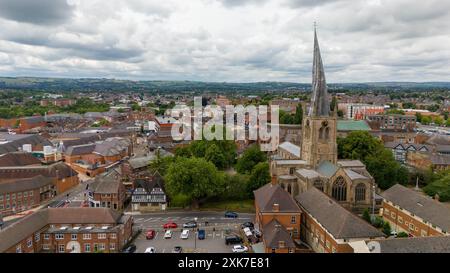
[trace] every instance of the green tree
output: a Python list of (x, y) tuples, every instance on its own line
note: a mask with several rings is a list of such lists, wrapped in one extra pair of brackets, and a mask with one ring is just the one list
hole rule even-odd
[(238, 173), (245, 174), (245, 173), (249, 174), (258, 163), (267, 161), (267, 157), (265, 153), (260, 150), (259, 146), (255, 145), (250, 146), (247, 150), (245, 150), (241, 157), (237, 160), (236, 166), (236, 170)]
[(209, 146), (206, 150), (205, 155), (205, 159), (213, 163), (216, 167), (220, 169), (224, 169), (226, 167), (227, 163), (224, 155), (223, 152), (217, 145), (213, 143), (213, 144)]
[(427, 116), (423, 116), (421, 119), (421, 123), (425, 125), (427, 125), (431, 123), (432, 121), (431, 117)]
[(294, 123), (297, 124), (302, 124), (303, 114), (303, 112), (302, 105), (299, 103), (296, 108), (296, 111), (294, 117)]
[(433, 197), (437, 195), (439, 196), (439, 200), (443, 202), (445, 202), (450, 201), (450, 172), (448, 169), (447, 171), (443, 171), (438, 173), (434, 175), (433, 180), (433, 181), (423, 188), (424, 192), (429, 195)]
[(214, 196), (218, 193), (223, 186), (224, 176), (220, 173), (218, 171), (214, 164), (203, 158), (196, 158), (194, 157), (190, 158), (178, 157), (175, 162), (170, 165), (165, 176), (165, 185), (169, 195), (183, 194), (190, 200), (193, 207), (198, 209), (201, 199)]
[(416, 115), (416, 121), (420, 123), (422, 122), (422, 117), (421, 113), (416, 112), (415, 117)]
[(439, 126), (443, 125), (444, 123), (444, 121), (442, 117), (438, 116), (434, 118), (434, 123)]
[(405, 238), (409, 237), (407, 233), (402, 231), (403, 232), (399, 232), (397, 235), (397, 238)]
[(383, 232), (386, 236), (390, 236), (391, 234), (391, 227), (389, 223), (390, 222), (384, 222), (382, 230)]
[(397, 183), (406, 184), (408, 183), (408, 172), (406, 168), (401, 166), (394, 158), (392, 152), (384, 148), (384, 147), (380, 140), (372, 136), (368, 132), (356, 131), (351, 133), (345, 138), (337, 138), (339, 158), (348, 159), (359, 159), (365, 164), (368, 171), (374, 178), (379, 187), (383, 189), (386, 189)]
[(266, 162), (261, 162), (254, 166), (254, 167), (251, 172), (251, 174), (247, 185), (247, 191), (251, 197), (252, 193), (253, 195), (253, 191), (268, 183), (271, 179), (270, 175), (269, 164)]
[(369, 210), (370, 209), (366, 208), (363, 213), (363, 214), (362, 218), (369, 223), (371, 223), (371, 219), (370, 215)]

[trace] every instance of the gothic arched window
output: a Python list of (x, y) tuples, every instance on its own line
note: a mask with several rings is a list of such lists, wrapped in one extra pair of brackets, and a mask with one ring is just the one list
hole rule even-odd
[(325, 139), (327, 139), (327, 141), (330, 137), (330, 128), (328, 127), (326, 127), (325, 132)]
[(291, 184), (288, 184), (287, 189), (287, 191), (290, 195), (292, 191), (291, 187)]
[(281, 188), (284, 189), (285, 189), (285, 185), (283, 184), (281, 184)]
[(313, 186), (323, 192), (324, 190), (324, 185), (322, 180), (318, 179), (313, 182)]
[(355, 191), (355, 201), (365, 201), (366, 199), (366, 185), (362, 183), (360, 183), (356, 186)]
[(342, 176), (339, 176), (335, 181), (333, 184), (332, 189), (332, 197), (338, 201), (346, 201), (347, 199), (347, 184), (345, 180)]

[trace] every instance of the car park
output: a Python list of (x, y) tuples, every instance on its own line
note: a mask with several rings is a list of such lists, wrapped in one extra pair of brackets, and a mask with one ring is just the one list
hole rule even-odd
[(181, 246), (175, 246), (172, 251), (172, 253), (182, 253), (183, 250)]
[(247, 227), (243, 229), (244, 233), (247, 237), (253, 236), (253, 233), (250, 228)]
[(183, 224), (183, 228), (195, 228), (197, 227), (197, 223), (194, 221), (190, 221), (188, 222)]
[(188, 239), (189, 237), (189, 231), (188, 229), (184, 229), (181, 234), (180, 237), (182, 239)]
[(165, 239), (169, 239), (172, 238), (172, 231), (171, 230), (167, 230), (165, 233), (164, 237)]
[(242, 224), (241, 227), (244, 228), (249, 228), (253, 229), (254, 228), (254, 224), (251, 222), (246, 222)]
[(240, 245), (234, 245), (232, 249), (232, 252), (235, 253), (243, 253), (248, 252), (248, 248), (246, 246)]
[(236, 212), (228, 211), (227, 212), (226, 211), (224, 215), (225, 217), (226, 218), (238, 218), (238, 214)]
[(144, 253), (156, 253), (156, 251), (154, 247), (150, 247), (146, 248), (146, 249)]
[(198, 231), (198, 239), (201, 240), (205, 239), (206, 235), (206, 234), (205, 230), (201, 229), (199, 230)]
[(169, 222), (163, 225), (164, 230), (165, 229), (176, 228), (179, 226), (175, 223), (173, 222)]
[(124, 249), (123, 253), (134, 253), (136, 250), (136, 245), (132, 244), (130, 245), (126, 248)]
[(225, 243), (226, 245), (235, 244), (239, 244), (243, 242), (242, 238), (238, 237), (240, 236), (234, 235), (230, 235), (225, 237)]

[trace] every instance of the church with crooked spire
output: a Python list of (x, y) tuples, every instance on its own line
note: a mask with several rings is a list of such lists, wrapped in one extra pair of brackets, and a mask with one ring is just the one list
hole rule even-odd
[(312, 95), (309, 110), (302, 120), (302, 140), (301, 147), (289, 142), (280, 143), (277, 153), (271, 156), (270, 165), (272, 177), (277, 179), (278, 184), (294, 197), (310, 188), (315, 187), (333, 198), (342, 205), (351, 209), (361, 209), (369, 207), (372, 199), (374, 180), (366, 169), (364, 164), (358, 160), (338, 160), (336, 137), (337, 137), (337, 114), (335, 110), (331, 110), (329, 94), (328, 94), (323, 64), (316, 31), (315, 29), (314, 34), (313, 67), (312, 72)]

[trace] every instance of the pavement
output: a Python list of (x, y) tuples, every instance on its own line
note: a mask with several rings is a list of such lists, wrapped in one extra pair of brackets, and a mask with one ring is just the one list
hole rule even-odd
[[(142, 228), (142, 232), (133, 242), (137, 248), (137, 253), (143, 253), (147, 247), (154, 247), (157, 253), (171, 253), (175, 246), (181, 246), (185, 253), (193, 252), (198, 253), (231, 253), (232, 245), (225, 245), (225, 237), (229, 234), (239, 234), (241, 224), (248, 221), (254, 222), (255, 215), (247, 213), (240, 213), (238, 218), (234, 219), (224, 217), (224, 212), (190, 211), (185, 211), (181, 212), (174, 212), (152, 213), (137, 215), (133, 215), (135, 228)], [(180, 238), (181, 233), (183, 229), (182, 224), (193, 220), (197, 217), (198, 229), (205, 229), (206, 237), (203, 241), (196, 238), (196, 229), (190, 228), (189, 238), (184, 240)], [(172, 229), (173, 233), (172, 238), (168, 239), (164, 239), (165, 230), (162, 226), (168, 222), (174, 222), (178, 224), (178, 228)], [(147, 240), (145, 236), (148, 229), (153, 229), (156, 233), (153, 239)], [(205, 221), (208, 221), (208, 225), (205, 225)]]

